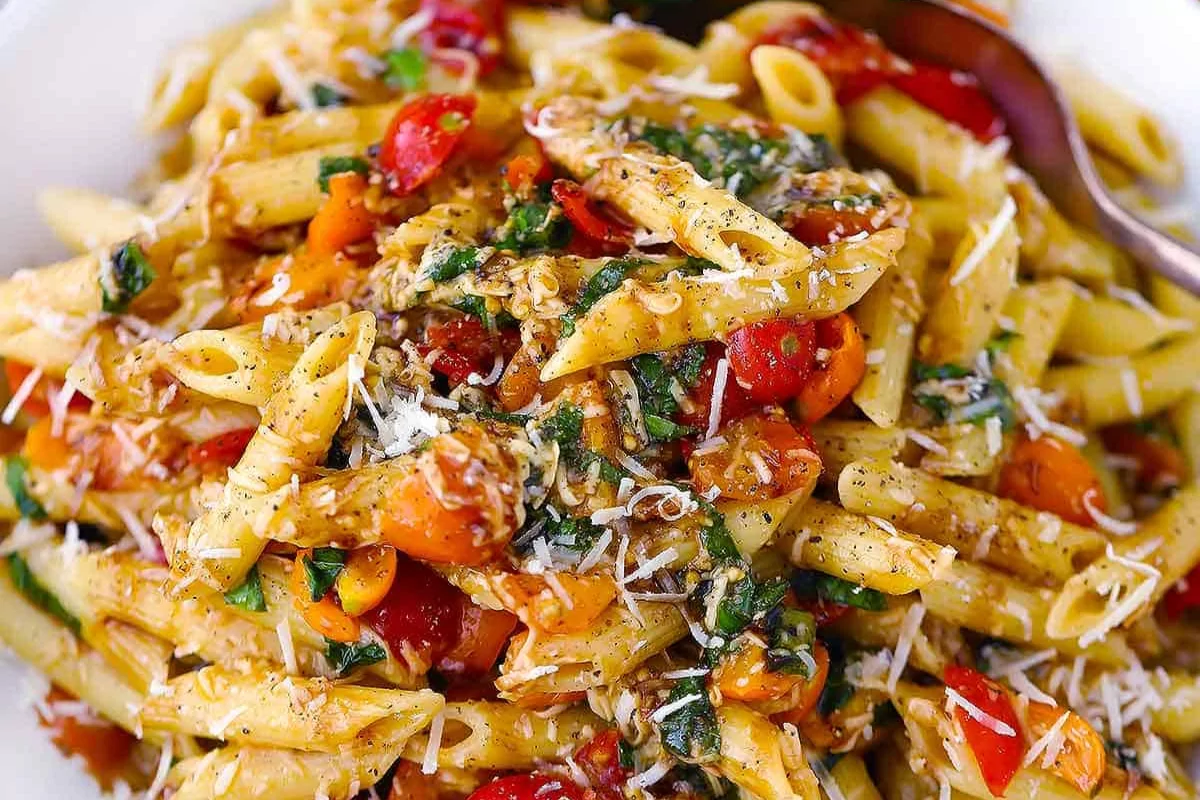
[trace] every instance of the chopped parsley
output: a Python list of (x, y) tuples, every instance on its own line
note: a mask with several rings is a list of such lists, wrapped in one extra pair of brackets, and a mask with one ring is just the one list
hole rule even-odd
[(798, 570), (794, 571), (791, 577), (791, 586), (797, 597), (803, 600), (819, 600), (869, 611), (881, 611), (887, 608), (886, 596), (880, 592), (815, 570)]
[(325, 657), (337, 677), (342, 677), (354, 669), (371, 665), (385, 660), (387, 655), (382, 645), (376, 642), (346, 644), (327, 638)]
[(108, 263), (108, 269), (102, 269), (99, 281), (102, 300), (102, 310), (109, 313), (124, 313), (132, 301), (146, 289), (157, 277), (157, 273), (136, 241), (130, 239), (117, 247), (113, 252)]
[(719, 185), (738, 197), (744, 197), (763, 184), (770, 183), (785, 174), (826, 169), (833, 164), (832, 150), (821, 136), (808, 137), (795, 131), (778, 137), (761, 136), (751, 132), (707, 124), (682, 130), (632, 118), (627, 123), (634, 138), (647, 142), (658, 151), (691, 163), (700, 176)]
[(314, 104), (318, 107), (336, 107), (344, 105), (348, 97), (333, 87), (323, 83), (314, 83), (311, 88), (311, 94)]
[(10, 576), (15, 587), (33, 604), (61, 621), (77, 635), (81, 632), (81, 621), (67, 610), (55, 596), (38, 581), (21, 555), (17, 553), (11, 553), (7, 557)]
[(1006, 384), (994, 376), (984, 375), (954, 364), (929, 365), (914, 361), (914, 377), (913, 398), (915, 403), (929, 412), (936, 422), (983, 424), (990, 417), (1000, 418), (1003, 430), (1010, 431), (1016, 422), (1014, 402)]
[(302, 562), (306, 575), (310, 598), (314, 602), (319, 601), (326, 595), (335, 582), (345, 565), (345, 551), (331, 547), (323, 547), (313, 549), (311, 556), (303, 556)]
[(28, 473), (29, 465), (27, 460), (24, 456), (14, 455), (6, 458), (5, 469), (5, 476), (6, 484), (22, 517), (37, 521), (45, 520), (48, 514), (42, 504), (28, 491)]
[(815, 619), (811, 613), (798, 609), (778, 607), (773, 610), (766, 620), (766, 628), (769, 635), (769, 644), (766, 654), (766, 663), (769, 671), (811, 677), (811, 666), (814, 662), (812, 652), (816, 629)]
[(335, 175), (347, 173), (355, 173), (366, 177), (369, 173), (369, 164), (365, 159), (354, 156), (324, 156), (319, 161), (317, 181), (321, 192), (329, 193), (329, 179)]
[(225, 603), (253, 612), (265, 612), (267, 608), (257, 564), (251, 568), (242, 584), (230, 590), (224, 594)]
[(567, 337), (574, 333), (575, 321), (589, 310), (603, 297), (619, 288), (629, 273), (644, 263), (635, 259), (615, 259), (604, 265), (598, 272), (591, 276), (581, 291), (573, 307), (561, 318), (563, 325), (562, 334)]
[(525, 254), (536, 251), (560, 249), (568, 243), (571, 233), (571, 227), (558, 205), (552, 202), (534, 201), (514, 205), (510, 211), (507, 220), (497, 229), (494, 242), (496, 248), (520, 254)]
[(664, 705), (669, 705), (691, 697), (695, 699), (670, 713), (659, 724), (662, 744), (667, 751), (684, 763), (708, 763), (719, 757), (721, 742), (721, 735), (715, 711), (710, 701), (703, 676), (680, 679), (672, 689)]
[(385, 84), (391, 88), (412, 91), (420, 87), (424, 82), (428, 64), (425, 56), (420, 50), (413, 48), (403, 48), (401, 49), (391, 49), (385, 52), (382, 57), (385, 67), (382, 77)]
[(436, 260), (430, 265), (426, 274), (429, 278), (438, 283), (447, 282), (482, 266), (494, 252), (493, 248), (470, 246), (460, 247), (448, 246), (443, 248), (436, 253)]

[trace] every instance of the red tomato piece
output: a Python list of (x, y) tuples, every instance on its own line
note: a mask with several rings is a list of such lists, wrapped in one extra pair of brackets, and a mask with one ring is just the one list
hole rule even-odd
[(991, 718), (1012, 729), (1014, 735), (1007, 735), (974, 718), (961, 706), (955, 708), (955, 713), (989, 790), (995, 796), (1000, 797), (1020, 767), (1025, 749), (1020, 722), (1009, 696), (1005, 689), (976, 670), (958, 665), (951, 665), (946, 668), (944, 678), (946, 685)]
[(77, 755), (83, 758), (89, 772), (106, 788), (111, 786), (128, 765), (136, 740), (134, 736), (108, 721), (99, 718), (83, 719), (74, 714), (54, 714), (56, 704), (79, 704), (74, 696), (56, 686), (52, 686), (45, 699), (45, 707), (51, 711), (48, 717), (39, 712), (39, 723), (50, 730), (52, 740), (57, 747), (67, 755)]
[(425, 342), (417, 348), (424, 356), (436, 350), (438, 354), (432, 365), (434, 370), (444, 375), (454, 384), (465, 383), (471, 373), (486, 375), (492, 370), (495, 358), (499, 350), (497, 340), (478, 318), (473, 316), (463, 316), (444, 323), (432, 323), (425, 331)]
[[(756, 413), (722, 426), (720, 430), (726, 445), (688, 456), (688, 465), (694, 487), (703, 494), (715, 485), (722, 496), (728, 499), (765, 501), (788, 493), (812, 487), (821, 473), (822, 465), (812, 438), (806, 429), (797, 429), (785, 417)], [(764, 467), (770, 475), (761, 474)]]
[(846, 104), (879, 85), (903, 68), (904, 62), (889, 51), (877, 35), (852, 25), (815, 14), (794, 16), (766, 29), (758, 39), (757, 44), (772, 44), (794, 48), (814, 61), (834, 86), (839, 103)]
[(582, 187), (576, 182), (559, 178), (552, 183), (551, 192), (553, 199), (562, 206), (564, 214), (578, 232), (589, 238), (613, 244), (629, 245), (632, 241), (632, 228), (627, 224), (606, 215), (595, 208), (593, 203)]
[(891, 78), (892, 85), (936, 113), (966, 130), (981, 142), (989, 142), (1004, 134), (1006, 127), (1005, 121), (980, 86), (977, 78), (971, 74), (931, 64), (914, 62), (911, 70), (898, 73)]
[(506, 646), (518, 623), (518, 617), (506, 611), (485, 609), (464, 601), (459, 628), (453, 648), (447, 652), (437, 666), (444, 672), (481, 675), (490, 672)]
[[(43, 375), (37, 382), (21, 407), (21, 412), (32, 418), (44, 417), (50, 413), (49, 400), (63, 389), (63, 381)], [(10, 394), (15, 393), (33, 371), (33, 367), (22, 362), (7, 358), (4, 363), (4, 371)], [(67, 406), (68, 410), (87, 411), (91, 406), (91, 399), (77, 392), (72, 395)]]
[(414, 652), (426, 663), (432, 664), (451, 650), (460, 631), (464, 595), (429, 567), (398, 552), (396, 576), (387, 594), (380, 604), (360, 618), (378, 633), (397, 657), (406, 650)]
[(623, 797), (621, 789), (632, 775), (632, 770), (621, 765), (620, 752), (621, 734), (615, 729), (610, 729), (596, 735), (586, 744), (580, 747), (574, 755), (574, 760), (587, 777), (592, 788), (601, 800), (619, 800)]
[(1177, 619), (1187, 611), (1193, 608), (1200, 607), (1200, 566), (1196, 566), (1183, 579), (1175, 583), (1164, 597), (1163, 606), (1168, 619), (1173, 620)]
[(230, 467), (236, 464), (244, 452), (257, 428), (250, 427), (230, 431), (189, 446), (187, 453), (188, 462), (203, 469)]
[(895, 223), (896, 219), (878, 206), (867, 204), (849, 206), (833, 201), (805, 205), (787, 213), (781, 224), (794, 238), (808, 246), (822, 246), (837, 242), (861, 233), (872, 233)]
[(766, 404), (784, 401), (799, 394), (813, 369), (817, 342), (815, 324), (797, 318), (763, 320), (734, 331), (729, 339), (727, 352), (731, 369), (739, 384), (746, 389), (753, 400)]
[(438, 51), (453, 50), (466, 51), (477, 58), (480, 76), (487, 76), (501, 63), (503, 38), (503, 2), (499, 0), (421, 0), (421, 10), (432, 12), (433, 20), (418, 36), (422, 51), (452, 71), (461, 74), (466, 66), (463, 59)]
[(1021, 438), (1013, 447), (1008, 460), (1001, 469), (996, 490), (997, 494), (1042, 511), (1050, 512), (1072, 523), (1089, 527), (1096, 526), (1087, 506), (1101, 512), (1107, 511), (1107, 502), (1099, 478), (1086, 458), (1072, 445), (1050, 436), (1042, 436), (1037, 439)]
[[(692, 408), (687, 411), (681, 411), (680, 418), (683, 423), (704, 431), (708, 424), (718, 363), (726, 354), (725, 348), (717, 343), (711, 342), (706, 345), (706, 355), (697, 380), (689, 392)], [(747, 415), (759, 407), (729, 370), (722, 398), (721, 421), (723, 425)]]
[(585, 800), (585, 791), (565, 778), (536, 774), (514, 775), (500, 778), (478, 789), (469, 796), (468, 800)]
[(381, 145), (378, 160), (385, 177), (388, 190), (397, 195), (406, 195), (432, 180), (451, 156), (470, 127), (477, 103), (473, 95), (430, 94), (419, 97), (401, 107), (391, 121)]
[(1154, 430), (1144, 431), (1131, 424), (1125, 424), (1104, 429), (1101, 434), (1105, 447), (1109, 452), (1129, 457), (1137, 462), (1137, 483), (1152, 492), (1159, 492), (1181, 485), (1188, 471), (1185, 459), (1180, 449), (1169, 440), (1166, 433)]
[(515, 156), (506, 164), (503, 174), (506, 182), (513, 191), (519, 193), (526, 193), (532, 190), (535, 186), (549, 181), (553, 173), (549, 161), (539, 151), (533, 154), (523, 154)]
[(819, 363), (811, 378), (805, 383), (798, 396), (798, 402), (803, 411), (805, 423), (812, 424), (829, 414), (854, 390), (862, 379), (866, 369), (866, 352), (863, 337), (852, 317), (847, 313), (843, 312), (831, 318), (820, 320), (816, 323), (817, 348), (828, 351), (828, 357), (823, 363)]

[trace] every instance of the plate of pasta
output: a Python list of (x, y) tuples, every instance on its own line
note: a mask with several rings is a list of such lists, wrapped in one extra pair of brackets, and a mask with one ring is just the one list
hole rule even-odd
[[(13, 224), (14, 273), (0, 281), (0, 355), (4, 364), (0, 640), (33, 672), (28, 709), (4, 708), (0, 728), (32, 743), (2, 756), (28, 795), (301, 800), (914, 800), (918, 798), (1191, 799), (1188, 747), (1200, 737), (1200, 301), (1063, 216), (1009, 154), (1004, 123), (973, 76), (913, 60), (809, 3), (763, 0), (738, 7), (689, 44), (641, 22), (633, 4), (531, 5), (495, 0), (231, 3), (224, 21), (187, 13), (161, 66), (150, 81), (144, 127), (162, 146), (156, 159), (19, 173), (67, 255), (51, 262), (38, 235)], [(1122, 202), (1183, 239), (1192, 235), (1171, 204), (1187, 173), (1174, 134), (1137, 100), (1074, 64), (1059, 73), (1103, 177)], [(44, 35), (54, 27), (18, 1), (0, 12), (0, 73), (21, 23)], [(166, 25), (178, 10), (158, 3), (139, 20)], [(1009, 23), (993, 6), (970, 2), (965, 10)]]

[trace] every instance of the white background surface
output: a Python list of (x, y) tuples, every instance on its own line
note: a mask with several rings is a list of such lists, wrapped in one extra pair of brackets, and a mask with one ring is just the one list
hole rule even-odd
[[(172, 46), (264, 5), (263, 0), (7, 0), (0, 0), (0, 242), (0, 273), (43, 263), (63, 254), (37, 216), (34, 204), (35, 189), (49, 185), (80, 185), (118, 193), (126, 189), (136, 168), (150, 160), (155, 145), (138, 135), (137, 118), (158, 63)], [(1073, 55), (1110, 82), (1125, 89), (1159, 113), (1180, 141), (1188, 166), (1191, 208), (1200, 208), (1200, 103), (1195, 81), (1200, 74), (1200, 3), (1195, 0), (1019, 0), (1018, 32), (1039, 51)], [(80, 768), (63, 760), (34, 722), (33, 712), (22, 704), (22, 670), (4, 655), (0, 662), (0, 800), (89, 800), (99, 793)]]

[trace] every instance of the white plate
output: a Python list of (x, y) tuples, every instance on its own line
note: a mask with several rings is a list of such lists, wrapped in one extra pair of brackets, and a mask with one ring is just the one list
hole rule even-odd
[[(0, 272), (45, 263), (64, 254), (37, 217), (34, 202), (36, 189), (49, 185), (79, 185), (120, 193), (153, 153), (152, 144), (140, 136), (136, 121), (158, 62), (174, 45), (265, 5), (261, 0), (9, 0), (0, 2), (0, 108), (7, 109), (0, 126), (0, 241), (5, 242)], [(1200, 105), (1195, 102), (1194, 80), (1200, 71), (1200, 3), (1190, 0), (1022, 0), (1018, 30), (1041, 51), (1073, 54), (1113, 84), (1124, 87), (1160, 114), (1178, 137), (1185, 155), (1200, 153)], [(80, 768), (63, 760), (36, 725), (27, 702), (21, 702), (24, 668), (0, 658), (0, 684), (9, 688), (0, 701), (0, 798), (91, 798), (99, 793)], [(1192, 157), (1187, 169), (1192, 209), (1200, 207), (1200, 157)]]

